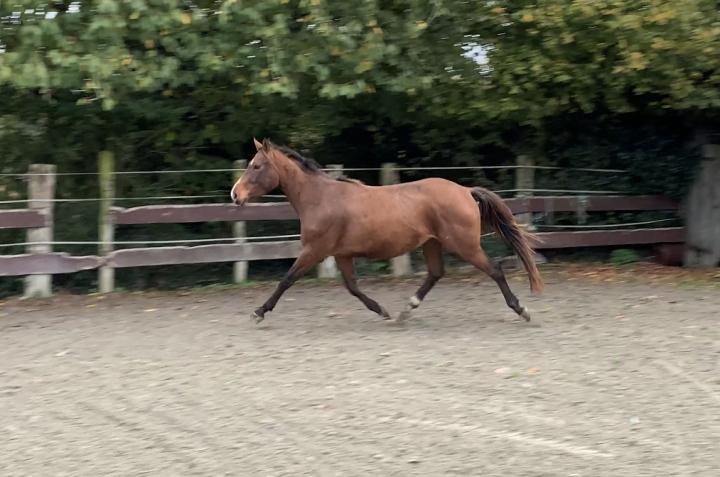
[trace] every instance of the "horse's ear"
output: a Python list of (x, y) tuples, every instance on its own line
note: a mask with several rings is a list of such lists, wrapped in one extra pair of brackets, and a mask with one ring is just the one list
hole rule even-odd
[(259, 142), (256, 138), (253, 138), (255, 146), (258, 152), (262, 150), (263, 148), (263, 144)]
[(272, 144), (269, 139), (265, 138), (264, 139), (262, 145), (265, 150), (270, 150)]

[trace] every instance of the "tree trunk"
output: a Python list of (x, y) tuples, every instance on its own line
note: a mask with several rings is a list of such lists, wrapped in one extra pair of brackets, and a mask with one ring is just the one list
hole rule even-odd
[(720, 145), (706, 145), (703, 151), (704, 159), (701, 164), (699, 172), (690, 191), (687, 202), (686, 222), (687, 226), (687, 238), (685, 258), (685, 265), (691, 267), (714, 267), (720, 265)]

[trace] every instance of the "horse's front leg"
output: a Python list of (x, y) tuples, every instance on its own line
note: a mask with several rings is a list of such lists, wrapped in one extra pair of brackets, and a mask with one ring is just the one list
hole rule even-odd
[(321, 257), (305, 246), (292, 266), (278, 285), (273, 293), (266, 302), (250, 316), (258, 323), (262, 322), (266, 312), (273, 310), (283, 293), (288, 289), (304, 274), (319, 262), (324, 257)]

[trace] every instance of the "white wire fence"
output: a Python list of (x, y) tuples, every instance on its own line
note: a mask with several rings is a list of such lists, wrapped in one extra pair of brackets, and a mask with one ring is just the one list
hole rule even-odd
[(43, 241), (21, 242), (6, 244), (0, 244), (0, 248), (7, 248), (12, 247), (52, 245), (59, 246), (81, 246), (120, 245), (135, 245), (139, 246), (154, 245), (171, 245), (194, 244), (201, 244), (251, 242), (269, 240), (278, 240), (299, 239), (301, 234), (285, 234), (283, 235), (251, 236), (240, 239), (236, 237), (220, 238), (187, 239), (171, 240), (132, 240), (128, 241), (120, 240), (113, 240), (112, 242), (94, 241)]
[[(579, 168), (555, 166), (529, 165), (492, 165), (490, 166), (413, 166), (377, 167), (368, 167), (342, 168), (347, 172), (378, 172), (383, 170), (406, 171), (480, 170), (507, 170), (524, 169), (547, 170), (558, 170), (578, 172), (605, 173), (624, 173), (628, 171), (620, 169), (590, 168)], [(150, 170), (124, 171), (112, 171), (112, 175), (120, 176), (125, 175), (147, 175), (225, 173), (242, 172), (247, 169), (241, 168), (213, 168), (209, 169)], [(58, 177), (69, 176), (99, 176), (100, 172), (59, 172), (51, 174), (45, 173), (33, 173), (12, 172), (8, 173), (0, 173), (0, 177), (15, 177), (20, 178), (53, 175)], [(326, 172), (334, 172), (336, 169), (322, 168)]]
[[(0, 205), (5, 204), (18, 204), (39, 202), (58, 203), (73, 203), (96, 202), (103, 200), (109, 200), (113, 202), (168, 200), (189, 200), (212, 199), (228, 199), (230, 194), (212, 194), (208, 195), (180, 195), (158, 196), (122, 197), (115, 197), (107, 199), (95, 198), (65, 198), (43, 199), (22, 199), (0, 200)], [(501, 189), (493, 191), (498, 194), (522, 193), (535, 194), (542, 193), (570, 195), (622, 195), (623, 191), (611, 190), (586, 190), (564, 189)], [(264, 195), (263, 198), (270, 199), (285, 199), (286, 195)]]
[[(592, 168), (578, 168), (554, 166), (526, 165), (499, 165), (494, 166), (399, 166), (342, 168), (342, 172), (419, 171), (467, 171), (531, 169), (540, 170), (582, 172), (604, 174), (622, 174), (627, 171), (620, 169)], [(229, 202), (229, 193), (217, 194), (212, 193), (195, 195), (154, 195), (131, 197), (114, 197), (108, 198), (80, 197), (37, 199), (16, 199), (0, 200), (0, 205), (31, 204), (37, 202), (58, 204), (65, 203), (97, 203), (101, 201), (109, 201), (114, 204), (131, 203), (146, 203), (154, 201), (191, 201), (223, 199)], [(677, 221), (677, 217), (606, 224), (542, 224), (543, 213), (531, 214), (530, 227), (534, 230), (596, 230), (645, 226)], [(521, 195), (525, 196), (548, 195), (582, 196), (605, 195), (624, 195), (623, 191), (617, 190), (542, 188), (507, 188), (493, 191), (501, 195)], [(226, 237), (222, 238), (205, 238), (162, 240), (112, 240), (112, 246), (132, 246), (229, 243), (238, 243), (238, 237)], [(241, 172), (245, 169), (229, 168), (213, 168), (207, 169), (117, 171), (110, 172), (114, 176), (121, 176), (223, 173), (227, 174)], [(63, 241), (26, 241), (0, 244), (0, 248), (44, 246), (107, 246), (108, 242), (87, 240)], [(58, 172), (53, 174), (39, 173), (24, 173), (2, 172), (0, 177), (29, 178), (51, 175), (62, 177), (81, 176), (98, 177), (100, 172)], [(242, 241), (286, 240), (299, 238), (300, 234), (278, 234), (243, 237)], [(287, 199), (284, 195), (264, 195), (268, 199)], [(337, 169), (325, 168), (329, 172), (337, 172)]]
[[(491, 166), (422, 166), (368, 167), (343, 168), (341, 172), (368, 172), (393, 171), (401, 172), (436, 171), (472, 171), (495, 170), (513, 170), (524, 169), (581, 172), (607, 174), (621, 174), (627, 171), (620, 169), (588, 168), (578, 168), (554, 166), (528, 165), (495, 165)], [(534, 188), (506, 188), (494, 190), (497, 194), (523, 194), (534, 195), (538, 194), (589, 195), (619, 195), (624, 193), (619, 190), (560, 189)], [(209, 193), (194, 195), (154, 195), (130, 197), (115, 197), (108, 199), (114, 202), (169, 201), (174, 200), (182, 201), (228, 199), (229, 194)], [(109, 172), (114, 176), (159, 175), (181, 174), (238, 173), (246, 169), (226, 168), (203, 169), (117, 171)], [(90, 197), (61, 197), (44, 200), (25, 198), (0, 199), (0, 206), (5, 205), (29, 204), (35, 202), (62, 203), (89, 203), (98, 202), (103, 199)], [(57, 172), (53, 174), (43, 173), (7, 173), (0, 173), (0, 177), (25, 178), (39, 177), (53, 175), (57, 177), (88, 176), (99, 176), (100, 172)], [(264, 195), (265, 199), (285, 199), (284, 195)], [(337, 172), (337, 169), (323, 168), (327, 172)]]
[(577, 229), (583, 229), (587, 230), (594, 229), (609, 229), (633, 227), (671, 222), (678, 222), (679, 218), (667, 218), (665, 219), (660, 219), (644, 221), (607, 224), (575, 224), (577, 225), (569, 224), (564, 225), (546, 224), (533, 224), (534, 228), (547, 229), (566, 229), (570, 230)]
[[(240, 239), (236, 237), (168, 240), (115, 240), (111, 242), (93, 241), (42, 241), (7, 243), (0, 244), (0, 248), (27, 247), (48, 245), (53, 246), (94, 246), (109, 245), (122, 246), (135, 245), (133, 246), (200, 244), (251, 242), (256, 242), (270, 240), (282, 240), (299, 239), (302, 234), (282, 234), (280, 235), (250, 236)], [(606, 224), (582, 224), (574, 225), (570, 224), (562, 225), (533, 223), (532, 227), (536, 229), (595, 230), (635, 227), (672, 222), (678, 222), (679, 218), (667, 218), (654, 220)], [(495, 232), (483, 234), (483, 237), (495, 235)]]
[[(138, 201), (171, 200), (189, 200), (229, 198), (229, 194), (212, 194), (210, 195), (181, 195), (159, 196), (122, 197), (115, 197), (107, 199), (95, 198), (65, 198), (43, 199), (24, 199), (2, 200), (0, 204), (16, 204), (40, 202), (57, 203), (72, 203), (99, 202), (102, 200), (109, 200), (113, 202)], [(265, 195), (264, 198), (277, 199), (282, 199), (287, 197), (283, 195)]]

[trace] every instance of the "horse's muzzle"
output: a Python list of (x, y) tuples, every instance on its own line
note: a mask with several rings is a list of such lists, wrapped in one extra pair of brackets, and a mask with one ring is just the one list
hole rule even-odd
[(239, 197), (235, 192), (235, 190), (231, 191), (231, 199), (234, 204), (239, 206), (243, 206), (248, 201), (248, 197), (247, 196), (243, 197)]

